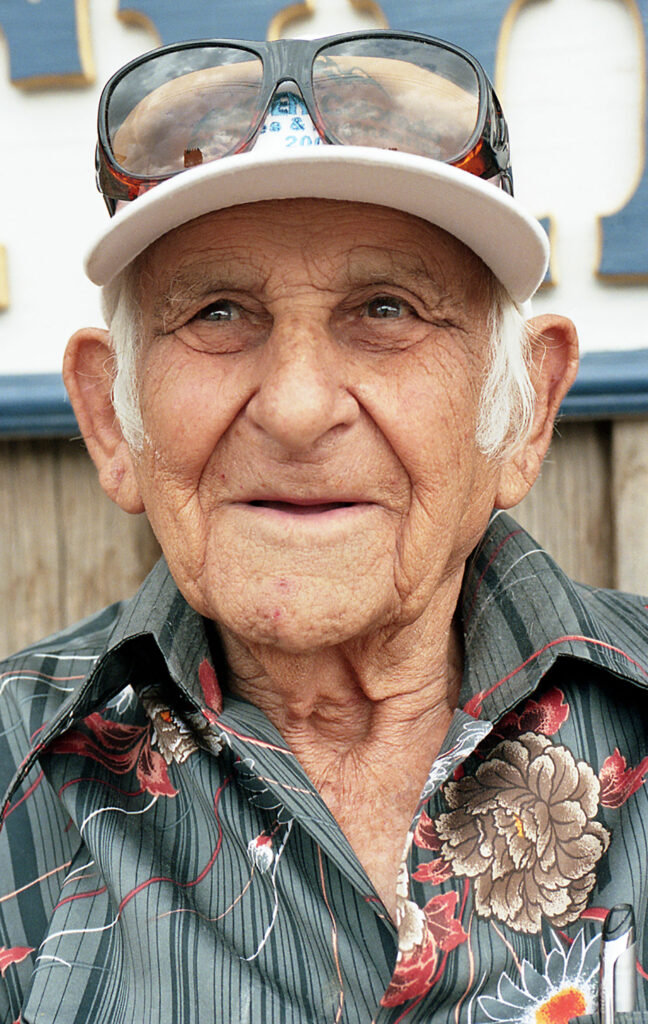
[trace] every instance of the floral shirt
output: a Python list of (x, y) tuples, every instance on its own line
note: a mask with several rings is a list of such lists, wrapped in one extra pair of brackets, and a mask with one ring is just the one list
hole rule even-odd
[(507, 515), (499, 513), (467, 565), (461, 607), (466, 647), (462, 696), (440, 753), (432, 766), (406, 840), (397, 890), (397, 921), (392, 923), (343, 832), (280, 734), (257, 708), (219, 687), (219, 655), (206, 623), (185, 603), (161, 561), (134, 597), (0, 665), (0, 771), (7, 793), (0, 844), (0, 1023), (221, 1024), (394, 1024), (398, 1022), (564, 1024), (574, 1017), (595, 1021), (600, 931), (606, 908), (623, 901), (633, 904), (637, 921), (638, 1012), (617, 1019), (648, 1022), (648, 932), (645, 928), (648, 876), (647, 604), (639, 598), (577, 585)]

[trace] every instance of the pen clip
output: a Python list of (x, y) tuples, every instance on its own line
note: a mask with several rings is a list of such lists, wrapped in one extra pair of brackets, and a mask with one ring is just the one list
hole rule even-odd
[(628, 904), (620, 904), (610, 909), (604, 921), (601, 938), (599, 989), (599, 1008), (600, 1024), (614, 1024), (616, 1012), (632, 1012), (635, 1007), (636, 994), (635, 945), (635, 920), (632, 906)]

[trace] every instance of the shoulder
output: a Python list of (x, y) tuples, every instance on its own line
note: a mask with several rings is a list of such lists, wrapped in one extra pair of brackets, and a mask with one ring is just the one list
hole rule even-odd
[(624, 592), (588, 586), (574, 582), (573, 587), (581, 602), (587, 626), (591, 626), (592, 636), (598, 640), (608, 657), (612, 670), (621, 675), (631, 674), (636, 682), (648, 687), (648, 597)]
[(0, 821), (0, 934), (3, 938), (4, 959), (0, 987), (0, 1019), (10, 1021), (19, 1017), (19, 1008), (30, 983), (34, 960), (68, 869), (81, 844), (77, 830), (70, 827), (69, 817), (41, 768), (32, 762), (34, 749), (47, 724), (55, 717), (66, 700), (80, 687), (105, 648), (121, 606), (114, 606), (0, 661)]
[(33, 644), (0, 662), (0, 789), (6, 783), (29, 750), (35, 738), (46, 723), (52, 719), (64, 702), (84, 681), (105, 649), (123, 604), (117, 603), (76, 624)]
[(603, 588), (597, 588), (580, 583), (573, 583), (575, 590), (579, 593), (584, 604), (596, 610), (597, 614), (602, 615), (612, 621), (618, 618), (630, 626), (634, 624), (643, 634), (644, 638), (648, 638), (648, 596)]

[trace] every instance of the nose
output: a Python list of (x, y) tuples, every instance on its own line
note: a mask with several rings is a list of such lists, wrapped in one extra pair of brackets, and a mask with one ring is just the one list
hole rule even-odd
[(292, 319), (287, 323), (275, 323), (270, 337), (266, 340), (260, 362), (260, 378), (258, 387), (248, 403), (247, 414), (255, 425), (285, 449), (297, 453), (307, 451), (333, 432), (352, 426), (359, 414), (358, 402), (348, 389), (345, 354), (321, 325), (306, 324)]

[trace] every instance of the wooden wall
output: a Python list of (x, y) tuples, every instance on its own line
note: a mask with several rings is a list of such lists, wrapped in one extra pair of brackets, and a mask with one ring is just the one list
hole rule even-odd
[[(80, 441), (29, 441), (7, 440), (0, 443), (0, 657), (133, 592), (158, 556), (158, 546), (144, 517), (129, 517), (117, 509), (101, 492), (91, 463)], [(516, 512), (517, 517), (574, 577), (592, 584), (648, 593), (648, 420), (561, 423), (537, 485)]]

